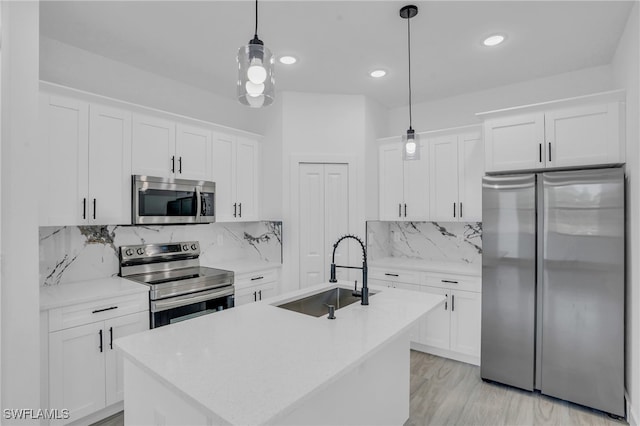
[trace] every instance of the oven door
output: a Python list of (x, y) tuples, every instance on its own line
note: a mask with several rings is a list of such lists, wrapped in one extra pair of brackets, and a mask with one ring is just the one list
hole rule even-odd
[(214, 212), (215, 184), (213, 182), (184, 180), (135, 175), (132, 179), (132, 224), (173, 224), (208, 223), (215, 221)]
[(226, 287), (209, 290), (158, 300), (151, 300), (150, 305), (151, 328), (155, 328), (177, 322), (231, 308), (234, 306), (234, 286), (226, 286)]

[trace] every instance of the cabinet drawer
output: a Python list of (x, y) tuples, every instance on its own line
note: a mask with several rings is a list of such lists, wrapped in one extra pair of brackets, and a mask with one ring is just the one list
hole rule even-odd
[(420, 284), (420, 277), (418, 271), (413, 271), (398, 269), (385, 268), (373, 267), (369, 267), (368, 270), (368, 277), (372, 279), (388, 281), (407, 283), (412, 284)]
[(268, 270), (259, 271), (251, 273), (247, 273), (236, 275), (234, 282), (236, 289), (241, 289), (255, 286), (273, 282), (277, 281), (278, 277), (278, 270), (272, 269)]
[(424, 273), (422, 279), (422, 285), (445, 288), (450, 288), (454, 290), (460, 290), (476, 292), (481, 292), (481, 278), (479, 277), (456, 275), (433, 273)]
[(77, 326), (139, 312), (148, 311), (149, 307), (148, 293), (147, 292), (83, 303), (49, 310), (49, 331), (61, 330)]

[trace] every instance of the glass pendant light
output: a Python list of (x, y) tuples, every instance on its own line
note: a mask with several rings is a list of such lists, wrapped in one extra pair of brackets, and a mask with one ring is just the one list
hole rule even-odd
[(259, 39), (257, 34), (258, 24), (258, 0), (255, 1), (255, 30), (253, 39), (246, 45), (240, 48), (237, 55), (238, 69), (237, 92), (238, 99), (241, 103), (250, 107), (257, 108), (270, 105), (274, 100), (275, 96), (274, 67), (275, 61), (273, 56), (269, 49), (264, 46), (263, 42)]
[(412, 113), (411, 90), (411, 60), (410, 27), (410, 19), (418, 14), (417, 6), (413, 5), (408, 5), (400, 8), (400, 15), (403, 19), (407, 19), (408, 31), (408, 60), (409, 70), (408, 77), (409, 85), (409, 128), (402, 137), (403, 149), (403, 160), (420, 160), (420, 152), (419, 135), (416, 134), (412, 127)]

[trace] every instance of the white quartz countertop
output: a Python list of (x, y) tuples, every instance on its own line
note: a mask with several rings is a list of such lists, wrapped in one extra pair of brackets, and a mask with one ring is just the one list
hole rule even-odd
[(236, 274), (248, 273), (265, 270), (281, 268), (282, 264), (278, 262), (269, 262), (258, 260), (240, 260), (216, 261), (212, 261), (201, 259), (201, 266), (216, 268), (233, 271)]
[(49, 286), (44, 286), (40, 288), (40, 310), (42, 311), (66, 306), (81, 303), (138, 293), (144, 293), (149, 291), (149, 287), (121, 277), (110, 277)]
[(394, 257), (388, 257), (367, 262), (369, 267), (390, 268), (396, 268), (430, 272), (457, 274), (475, 276), (481, 276), (481, 265), (477, 265), (460, 262), (436, 261), (413, 259)]
[[(274, 303), (281, 303), (337, 286), (327, 283), (255, 303), (249, 304), (115, 340), (116, 345), (129, 360), (151, 374), (173, 391), (186, 396), (211, 415), (215, 423), (246, 425), (275, 424), (309, 396), (331, 384), (335, 380), (357, 366), (365, 359), (401, 333), (408, 331), (412, 324), (444, 300), (444, 296), (406, 291), (392, 288), (370, 287), (378, 293), (370, 296), (370, 306), (365, 306), (355, 303), (336, 311), (337, 320), (329, 320), (324, 316), (318, 318), (276, 307)], [(338, 282), (341, 287), (352, 288), (352, 282)]]

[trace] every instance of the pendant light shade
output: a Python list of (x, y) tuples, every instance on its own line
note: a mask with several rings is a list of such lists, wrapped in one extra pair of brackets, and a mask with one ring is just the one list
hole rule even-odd
[(275, 60), (270, 50), (264, 46), (263, 42), (259, 39), (257, 34), (258, 18), (258, 1), (256, 0), (256, 14), (255, 33), (254, 38), (246, 45), (239, 48), (237, 57), (238, 67), (237, 93), (238, 99), (241, 103), (250, 107), (257, 108), (270, 105), (274, 100), (275, 96), (274, 71)]
[(400, 17), (407, 20), (408, 55), (408, 76), (409, 98), (409, 128), (402, 137), (403, 149), (403, 160), (420, 160), (420, 150), (419, 135), (416, 135), (412, 127), (411, 77), (411, 45), (410, 22), (411, 18), (417, 15), (418, 11), (417, 6), (413, 5), (408, 5), (400, 8)]

